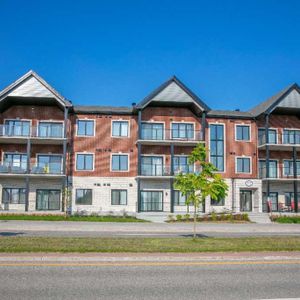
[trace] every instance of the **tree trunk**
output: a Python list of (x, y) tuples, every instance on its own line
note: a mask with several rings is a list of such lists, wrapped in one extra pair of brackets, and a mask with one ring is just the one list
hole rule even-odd
[(196, 238), (196, 220), (197, 222), (196, 217), (197, 217), (196, 210), (196, 205), (194, 205), (194, 217), (193, 232), (193, 238)]

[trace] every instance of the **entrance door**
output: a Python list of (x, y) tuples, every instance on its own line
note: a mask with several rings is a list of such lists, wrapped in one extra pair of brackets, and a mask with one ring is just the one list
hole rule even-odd
[(240, 190), (240, 211), (245, 212), (251, 212), (252, 210), (252, 191), (250, 190)]
[(163, 211), (163, 192), (159, 191), (141, 191), (141, 211)]

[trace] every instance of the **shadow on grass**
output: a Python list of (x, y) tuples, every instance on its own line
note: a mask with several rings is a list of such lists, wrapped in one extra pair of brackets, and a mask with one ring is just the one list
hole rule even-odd
[[(193, 238), (193, 234), (182, 234), (184, 235), (180, 235), (180, 237), (189, 238)], [(209, 238), (209, 236), (202, 234), (196, 234), (196, 237), (199, 238)]]
[(0, 232), (0, 236), (6, 237), (13, 236), (17, 236), (25, 234), (22, 232)]

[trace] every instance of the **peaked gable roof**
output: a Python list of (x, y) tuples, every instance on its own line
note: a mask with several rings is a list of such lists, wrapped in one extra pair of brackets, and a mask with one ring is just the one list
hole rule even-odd
[(193, 103), (197, 106), (203, 111), (209, 111), (210, 109), (204, 102), (185, 85), (177, 78), (174, 76), (168, 80), (156, 89), (140, 102), (136, 107), (142, 109), (144, 108), (152, 102), (158, 102), (165, 103), (169, 102), (186, 103)]
[(290, 85), (265, 101), (254, 107), (254, 108), (250, 110), (250, 113), (256, 117), (264, 113), (269, 113), (279, 105), (281, 101), (283, 101), (292, 91), (296, 91), (300, 94), (300, 87), (295, 83), (291, 85)]
[(36, 73), (31, 70), (10, 85), (4, 89), (0, 93), (0, 102), (9, 96), (16, 97), (32, 97), (53, 98), (57, 100), (61, 105), (66, 106), (72, 106), (72, 104), (61, 95), (43, 79)]

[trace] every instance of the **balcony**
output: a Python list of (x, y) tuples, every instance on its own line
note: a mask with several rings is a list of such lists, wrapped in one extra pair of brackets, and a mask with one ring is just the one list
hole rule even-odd
[(201, 168), (188, 165), (186, 165), (174, 166), (174, 174), (172, 175), (171, 169), (171, 165), (151, 164), (146, 164), (142, 163), (141, 166), (141, 175), (138, 177), (147, 177), (155, 179), (156, 178), (160, 178), (165, 177), (170, 178), (177, 175), (181, 173), (185, 174), (190, 173), (199, 173)]
[(0, 143), (25, 144), (26, 144), (28, 139), (30, 139), (32, 144), (61, 144), (65, 140), (64, 135), (63, 125), (62, 124), (58, 126), (52, 126), (50, 127), (41, 125), (37, 127), (33, 126), (23, 125), (0, 125)]
[(273, 129), (272, 128), (269, 132), (269, 140), (267, 144), (266, 140), (266, 136), (265, 133), (259, 134), (258, 141), (258, 149), (265, 150), (267, 145), (268, 145), (270, 150), (281, 151), (292, 151), (293, 147), (296, 147), (297, 150), (300, 150), (300, 130), (287, 130), (282, 133), (278, 133)]
[(61, 164), (51, 164), (51, 163), (43, 166), (35, 164), (31, 164), (28, 172), (26, 164), (22, 164), (14, 165), (9, 163), (5, 163), (5, 162), (0, 164), (0, 176), (3, 177), (23, 177), (27, 176), (34, 177), (61, 177), (65, 175), (62, 170)]
[(204, 142), (202, 135), (202, 131), (198, 130), (194, 130), (162, 129), (156, 129), (150, 128), (152, 129), (142, 129), (141, 133), (141, 137), (137, 142), (144, 145), (167, 145), (171, 144), (178, 145), (195, 145), (200, 142)]
[(282, 168), (280, 173), (277, 167), (276, 168), (272, 167), (269, 168), (269, 177), (267, 177), (266, 171), (267, 171), (266, 167), (262, 167), (264, 168), (259, 168), (259, 178), (266, 181), (289, 181), (300, 180), (300, 170), (297, 170), (297, 178), (294, 178), (293, 171), (291, 168)]

